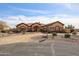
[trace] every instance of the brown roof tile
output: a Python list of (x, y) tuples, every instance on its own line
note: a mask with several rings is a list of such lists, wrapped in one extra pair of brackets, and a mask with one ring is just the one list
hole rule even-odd
[(63, 25), (65, 25), (59, 21), (55, 21), (55, 22), (47, 24), (46, 26), (57, 23), (59, 23)]

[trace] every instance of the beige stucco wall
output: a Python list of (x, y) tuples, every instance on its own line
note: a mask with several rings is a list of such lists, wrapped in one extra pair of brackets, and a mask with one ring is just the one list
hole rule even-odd
[[(55, 23), (53, 24), (52, 24), (48, 26), (48, 30), (53, 31), (57, 31), (55, 30), (62, 31), (63, 29), (63, 25), (60, 23)], [(59, 28), (58, 29), (58, 27), (59, 27)]]
[(22, 24), (17, 27), (18, 31), (19, 30), (22, 28), (23, 28), (27, 31), (28, 30), (28, 26), (24, 25), (26, 24)]
[(57, 27), (55, 26), (63, 27), (63, 25), (59, 23), (55, 23), (49, 26), (52, 27)]
[(34, 27), (37, 26), (38, 26), (38, 31), (41, 29), (41, 25), (39, 24), (33, 24), (31, 28), (33, 32), (35, 30)]
[[(48, 29), (48, 30), (53, 31), (62, 31), (63, 30), (63, 26), (65, 26), (59, 22), (54, 22), (56, 23), (53, 23), (49, 25), (45, 26), (40, 25), (42, 24), (37, 23), (33, 23), (33, 24), (29, 26), (25, 24), (20, 24), (17, 28), (18, 30), (22, 28), (22, 27), (26, 29), (27, 32), (30, 28), (32, 31), (35, 31), (35, 29), (36, 25), (38, 29), (36, 31), (40, 31), (41, 29), (45, 29), (46, 26), (46, 31)], [(48, 26), (48, 28), (47, 27)]]

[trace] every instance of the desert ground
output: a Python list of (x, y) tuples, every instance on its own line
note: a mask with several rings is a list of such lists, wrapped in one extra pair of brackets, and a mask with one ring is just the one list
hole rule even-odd
[[(21, 34), (4, 34), (6, 35), (2, 34), (1, 35), (3, 36), (0, 36), (0, 56), (79, 56), (79, 34), (78, 34), (75, 36), (72, 35), (71, 38), (66, 39), (65, 37), (64, 39), (64, 34), (60, 33), (58, 33), (58, 35), (56, 37), (52, 38), (51, 34), (48, 34), (48, 36), (48, 38), (44, 38), (43, 36), (47, 35), (47, 34), (42, 33), (38, 32), (39, 33), (35, 32), (32, 32), (34, 33), (29, 33), (23, 34), (19, 33)], [(41, 40), (45, 40), (41, 42), (40, 43)]]

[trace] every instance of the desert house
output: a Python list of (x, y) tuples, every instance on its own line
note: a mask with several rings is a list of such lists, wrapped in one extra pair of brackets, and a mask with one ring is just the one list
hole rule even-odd
[(28, 31), (29, 27), (28, 24), (22, 23), (18, 24), (16, 27), (17, 31), (25, 31), (23, 30)]
[(37, 23), (33, 23), (31, 26), (32, 31), (36, 32), (34, 31), (38, 32), (41, 31), (42, 27), (43, 26), (45, 25), (39, 22), (35, 22)]
[(46, 25), (48, 31), (61, 32), (63, 31), (64, 25), (64, 24), (58, 21), (55, 22), (51, 23), (50, 23)]
[(34, 32), (41, 31), (43, 24), (40, 23), (40, 22), (37, 22), (33, 23), (26, 23), (28, 24), (24, 23), (21, 23), (17, 25), (16, 24), (16, 29), (19, 31), (25, 30), (26, 31), (30, 31), (30, 30)]
[(29, 31), (30, 30), (34, 32), (38, 32), (42, 30), (46, 30), (45, 29), (49, 31), (60, 32), (62, 32), (64, 27), (64, 24), (58, 21), (48, 24), (43, 24), (39, 22), (31, 23), (27, 23), (27, 24), (25, 23), (21, 23), (17, 25), (16, 24), (16, 29), (19, 31), (26, 30), (24, 31)]

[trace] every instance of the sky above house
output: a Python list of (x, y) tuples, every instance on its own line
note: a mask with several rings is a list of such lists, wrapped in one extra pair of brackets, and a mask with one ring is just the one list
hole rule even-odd
[(6, 22), (9, 26), (14, 27), (18, 24), (22, 22), (29, 23), (38, 22), (45, 23), (43, 24), (51, 23), (55, 21), (59, 21), (65, 24), (66, 25), (71, 24), (75, 26), (75, 28), (79, 28), (79, 4), (77, 3), (0, 3), (0, 21), (2, 21)]

